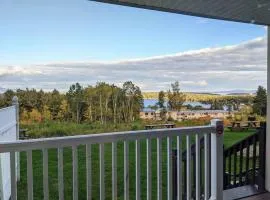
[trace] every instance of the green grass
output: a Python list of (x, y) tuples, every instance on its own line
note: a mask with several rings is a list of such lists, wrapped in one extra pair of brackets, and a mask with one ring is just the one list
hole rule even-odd
[(49, 121), (41, 123), (21, 124), (20, 126), (21, 128), (28, 129), (27, 134), (32, 138), (50, 137), (65, 136), (73, 135), (90, 134), (101, 133), (117, 131), (125, 131), (143, 129), (144, 125), (141, 121), (137, 121), (130, 123), (112, 124), (114, 123), (100, 124), (99, 122), (91, 123), (85, 123), (79, 124), (72, 122)]
[[(43, 199), (43, 193), (42, 182), (43, 178), (42, 167), (42, 152), (36, 149), (33, 153), (33, 170), (34, 192), (34, 199), (36, 200)], [(50, 199), (58, 199), (57, 163), (57, 149), (49, 149), (49, 183)], [(65, 200), (72, 199), (72, 152), (71, 148), (64, 148), (64, 186)], [(85, 146), (78, 146), (78, 168), (79, 190), (79, 199), (82, 200), (86, 199), (86, 183)], [(93, 199), (99, 199), (99, 152), (98, 145), (92, 145), (92, 190)], [(105, 144), (105, 187), (106, 185), (105, 193), (106, 199), (111, 199), (111, 156), (112, 158), (111, 144)], [(118, 169), (117, 167), (118, 179), (118, 199), (124, 199), (123, 176), (124, 172), (123, 165), (123, 142), (118, 142), (117, 147), (117, 161)], [(27, 200), (27, 179), (26, 152), (21, 152), (21, 180), (18, 185), (18, 199)], [(130, 155), (129, 165), (130, 181), (130, 200), (135, 198), (135, 142), (129, 142)], [(146, 199), (146, 142), (141, 140), (141, 189), (142, 199)], [(226, 148), (256, 131), (253, 130), (245, 132), (232, 132), (226, 131), (224, 137), (224, 143)], [(156, 153), (157, 155), (156, 146), (156, 140), (152, 139), (152, 198), (156, 199), (157, 184)], [(166, 139), (163, 139), (162, 144), (162, 160), (163, 198), (166, 199)], [(173, 147), (176, 148), (176, 140), (174, 137), (173, 142)], [(183, 139), (183, 146), (185, 145), (185, 141)], [(191, 141), (195, 141), (193, 137)]]
[(225, 129), (224, 138), (224, 147), (226, 148), (230, 146), (231, 146), (244, 138), (249, 136), (250, 135), (255, 133), (257, 131), (253, 129), (252, 130), (250, 129), (246, 131), (238, 132), (234, 132), (230, 131), (227, 129)]

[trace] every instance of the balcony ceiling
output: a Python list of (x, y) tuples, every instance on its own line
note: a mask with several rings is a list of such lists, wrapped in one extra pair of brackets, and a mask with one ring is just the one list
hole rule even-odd
[(270, 0), (93, 0), (96, 1), (122, 5), (142, 8), (162, 11), (176, 13), (205, 17), (219, 19), (249, 23), (264, 25), (270, 25)]

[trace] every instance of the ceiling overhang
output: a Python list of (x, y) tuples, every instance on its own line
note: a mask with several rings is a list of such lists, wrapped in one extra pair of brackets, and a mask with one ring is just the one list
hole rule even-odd
[(148, 9), (182, 14), (204, 17), (224, 20), (241, 22), (257, 24), (262, 25), (270, 25), (270, 0), (91, 0), (96, 1), (115, 4), (128, 6)]

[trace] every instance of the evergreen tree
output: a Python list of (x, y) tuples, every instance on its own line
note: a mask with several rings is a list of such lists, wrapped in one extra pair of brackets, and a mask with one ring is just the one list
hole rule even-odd
[(266, 89), (264, 87), (260, 86), (259, 86), (257, 90), (256, 95), (254, 99), (253, 107), (253, 111), (258, 114), (262, 116), (266, 116), (267, 97)]
[(180, 93), (180, 86), (178, 81), (175, 81), (177, 82), (171, 84), (172, 91), (169, 90), (168, 93), (168, 105), (171, 110), (175, 110), (179, 111), (182, 107), (183, 103), (185, 102), (186, 98), (185, 93), (184, 95), (181, 91)]
[(164, 91), (160, 91), (158, 95), (158, 102), (157, 103), (158, 107), (162, 109), (165, 108), (165, 104), (164, 106), (165, 102), (165, 92)]

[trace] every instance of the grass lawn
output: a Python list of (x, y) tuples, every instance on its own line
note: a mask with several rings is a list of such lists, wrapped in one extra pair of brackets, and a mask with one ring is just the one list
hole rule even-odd
[[(36, 149), (33, 153), (33, 165), (34, 197), (35, 200), (43, 199), (43, 193), (42, 182), (43, 178), (42, 167), (42, 152)], [(50, 199), (58, 199), (57, 163), (57, 149), (49, 149), (49, 183)], [(64, 148), (64, 184), (65, 200), (72, 199), (72, 153), (71, 148)], [(85, 152), (85, 146), (78, 146), (78, 168), (79, 190), (79, 199), (82, 200), (86, 199), (86, 177), (85, 173), (86, 169)], [(99, 199), (99, 152), (98, 145), (92, 145), (92, 193), (93, 199)], [(123, 175), (124, 171), (123, 164), (123, 142), (119, 142), (117, 146), (117, 161), (118, 169), (117, 167), (118, 179), (118, 198), (123, 200), (124, 188), (124, 182)], [(105, 187), (106, 199), (111, 199), (111, 158), (112, 154), (111, 149), (111, 144), (105, 144)], [(21, 152), (21, 180), (18, 185), (18, 199), (24, 200), (27, 199), (27, 179), (26, 152)], [(135, 199), (135, 142), (129, 142), (129, 155), (130, 159), (129, 162), (130, 184), (130, 199)], [(142, 199), (146, 199), (146, 142), (141, 140), (141, 191)], [(225, 148), (255, 132), (255, 130), (244, 132), (233, 132), (225, 131), (224, 140)], [(156, 140), (152, 140), (152, 198), (156, 199), (157, 188), (156, 149)], [(164, 200), (166, 197), (166, 139), (164, 139), (162, 145), (162, 165), (163, 193)], [(173, 147), (176, 147), (176, 141), (174, 137), (173, 143)], [(183, 141), (183, 146), (185, 145), (185, 141)]]

